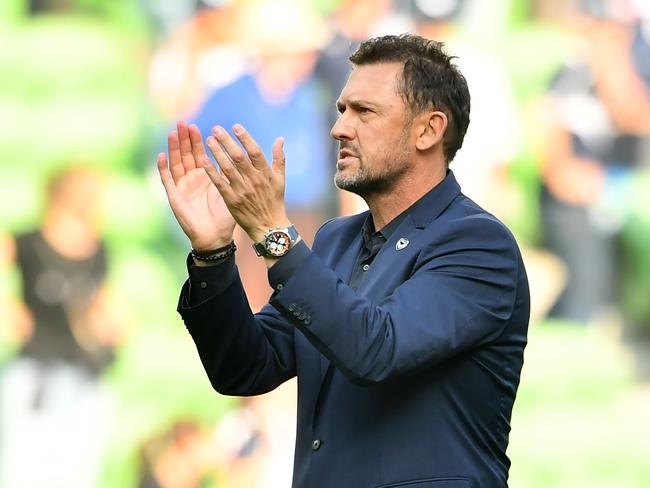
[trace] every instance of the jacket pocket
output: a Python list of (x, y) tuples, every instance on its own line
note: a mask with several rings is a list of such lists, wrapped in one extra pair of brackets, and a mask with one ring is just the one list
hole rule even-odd
[(465, 478), (457, 477), (445, 477), (443, 478), (432, 478), (412, 480), (380, 485), (375, 488), (457, 488), (470, 488), (469, 482)]

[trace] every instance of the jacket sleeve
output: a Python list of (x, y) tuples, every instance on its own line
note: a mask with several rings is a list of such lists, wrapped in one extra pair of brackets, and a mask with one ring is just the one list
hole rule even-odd
[(252, 314), (233, 261), (219, 270), (202, 269), (202, 273), (212, 273), (211, 279), (219, 284), (217, 292), (213, 295), (196, 302), (190, 300), (191, 279), (184, 284), (178, 304), (178, 310), (196, 346), (203, 365), (214, 389), (223, 394), (242, 396), (257, 395), (270, 391), (296, 374), (294, 347), (294, 328), (277, 311), (268, 305), (256, 314)]
[[(285, 284), (282, 291), (274, 295), (271, 303), (291, 323), (303, 332), (310, 342), (352, 381), (361, 384), (374, 384), (427, 367), (432, 367), (452, 357), (498, 337), (512, 316), (517, 294), (518, 277), (523, 271), (516, 243), (508, 230), (498, 221), (488, 217), (468, 216), (445, 224), (445, 231), (430, 245), (422, 249), (409, 278), (396, 288), (391, 295), (377, 303), (359, 295), (336, 276), (315, 253), (311, 253)], [(387, 267), (391, 263), (376, 263)]]

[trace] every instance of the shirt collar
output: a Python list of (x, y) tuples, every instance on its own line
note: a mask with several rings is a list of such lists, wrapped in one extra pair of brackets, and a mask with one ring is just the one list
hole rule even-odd
[(368, 213), (363, 223), (362, 232), (365, 246), (370, 249), (372, 238), (382, 236), (384, 241), (387, 241), (403, 221), (411, 214), (417, 226), (421, 226), (439, 215), (460, 192), (460, 188), (456, 180), (452, 171), (448, 170), (445, 179), (387, 224), (380, 231), (375, 231), (372, 215)]

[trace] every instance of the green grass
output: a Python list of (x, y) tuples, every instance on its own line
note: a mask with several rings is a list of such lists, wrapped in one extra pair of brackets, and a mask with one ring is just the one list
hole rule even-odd
[(633, 358), (620, 344), (618, 337), (606, 330), (575, 327), (565, 324), (544, 323), (531, 328), (521, 386), (513, 415), (511, 439), (508, 453), (512, 461), (510, 486), (514, 488), (640, 488), (650, 486), (650, 415), (650, 385), (637, 384), (633, 377)]

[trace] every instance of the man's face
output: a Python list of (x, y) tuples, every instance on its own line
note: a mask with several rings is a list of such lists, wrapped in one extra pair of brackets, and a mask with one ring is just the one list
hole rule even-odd
[(411, 122), (406, 105), (397, 90), (397, 81), (402, 72), (403, 67), (402, 63), (380, 63), (355, 67), (337, 102), (337, 106), (340, 116), (332, 128), (331, 135), (339, 141), (339, 149), (335, 182), (338, 187), (365, 197), (390, 191), (399, 179), (407, 170), (415, 148), (409, 141)]

